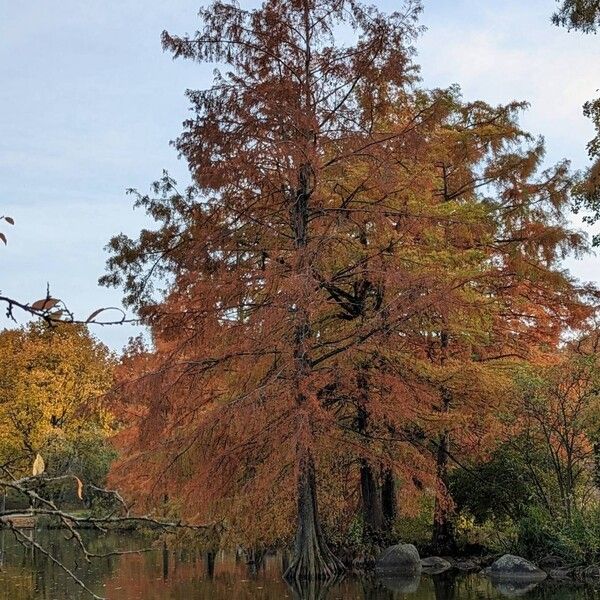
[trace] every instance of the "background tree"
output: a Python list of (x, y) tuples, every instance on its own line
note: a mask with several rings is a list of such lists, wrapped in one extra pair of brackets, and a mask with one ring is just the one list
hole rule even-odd
[(597, 0), (560, 0), (560, 6), (558, 10), (552, 17), (553, 22), (557, 25), (564, 26), (570, 29), (580, 30), (586, 33), (594, 33), (600, 25), (600, 2)]
[[(362, 379), (368, 368), (410, 384), (419, 410), (399, 392), (385, 401), (391, 410), (386, 414), (377, 405), (377, 396), (368, 403), (368, 387), (380, 390), (374, 379), (353, 392), (358, 400), (357, 438), (402, 439), (434, 450), (438, 476), (433, 544), (437, 552), (448, 553), (454, 549), (449, 517), (452, 503), (448, 490), (452, 432), (456, 432), (452, 453), (463, 459), (496, 444), (493, 436), (503, 428), (496, 418), (510, 386), (510, 365), (533, 357), (543, 347), (556, 347), (563, 332), (582, 323), (591, 314), (586, 302), (593, 290), (578, 286), (559, 264), (565, 253), (585, 250), (583, 237), (569, 228), (564, 212), (569, 203), (572, 180), (565, 162), (543, 171), (541, 165), (545, 149), (518, 126), (518, 116), (524, 105), (518, 103), (495, 107), (480, 102), (464, 103), (457, 88), (432, 93), (427, 102), (436, 105), (436, 118), (429, 121), (418, 154), (405, 154), (400, 158), (403, 171), (420, 175), (420, 188), (414, 191), (415, 202), (407, 206), (404, 218), (413, 221), (408, 232), (398, 227), (403, 236), (397, 252), (435, 287), (445, 277), (455, 281), (462, 277), (468, 283), (448, 290), (442, 302), (434, 302), (404, 325), (401, 340), (391, 335), (386, 352), (374, 347), (367, 361), (363, 347)], [(382, 510), (364, 499), (378, 496), (366, 482), (364, 456), (361, 476), (366, 519), (371, 519), (370, 527), (376, 529)], [(390, 449), (379, 445), (378, 455), (369, 457), (375, 465), (390, 462)], [(346, 391), (344, 402), (353, 393)]]
[(597, 354), (575, 352), (564, 355), (558, 363), (532, 370), (521, 379), (522, 392), (520, 396), (522, 402), (514, 413), (521, 425), (514, 428), (522, 433), (516, 438), (519, 444), (518, 449), (537, 491), (538, 502), (552, 517), (570, 521), (588, 505), (591, 493), (595, 491), (595, 454), (594, 449), (600, 412), (600, 384)]
[(457, 469), (452, 475), (452, 489), (462, 515), (473, 515), (478, 523), (502, 532), (513, 551), (534, 558), (550, 555), (560, 556), (571, 564), (586, 564), (596, 561), (600, 551), (598, 532), (597, 445), (599, 405), (597, 332), (587, 332), (579, 340), (533, 364), (522, 364), (515, 372), (517, 386), (510, 402), (506, 404), (503, 415), (507, 428), (488, 458), (474, 461), (467, 459), (464, 469)]
[[(113, 526), (139, 524), (160, 531), (171, 532), (191, 527), (181, 523), (155, 519), (151, 516), (133, 516), (119, 494), (102, 486), (110, 464), (116, 455), (106, 439), (115, 432), (115, 420), (100, 401), (113, 383), (114, 356), (90, 334), (84, 325), (40, 321), (16, 330), (0, 331), (0, 491), (3, 500), (9, 495), (11, 502), (0, 502), (0, 520), (17, 542), (66, 572), (71, 579), (93, 597), (101, 600), (86, 584), (78, 569), (96, 557), (132, 552), (131, 548), (103, 553), (82, 538), (78, 528), (105, 528)], [(47, 537), (37, 538), (21, 530), (20, 523), (34, 521), (41, 516), (64, 529), (72, 543), (73, 561), (66, 560)], [(73, 508), (81, 508), (95, 498), (102, 498), (93, 515), (76, 512)], [(192, 527), (197, 533), (213, 528), (202, 525)], [(40, 464), (39, 455), (43, 456), (45, 465)]]
[(564, 212), (569, 205), (572, 180), (565, 162), (546, 170), (541, 169), (544, 146), (518, 127), (518, 113), (525, 107), (521, 104), (493, 107), (476, 102), (455, 105), (447, 117), (435, 164), (439, 171), (438, 193), (442, 203), (462, 207), (486, 215), (477, 228), (467, 220), (458, 218), (464, 230), (444, 229), (448, 255), (454, 260), (468, 249), (485, 267), (459, 301), (447, 304), (442, 312), (430, 313), (421, 328), (427, 337), (426, 354), (435, 371), (440, 400), (437, 408), (443, 428), (435, 443), (438, 475), (441, 491), (437, 496), (434, 520), (433, 547), (439, 554), (455, 551), (447, 512), (452, 502), (447, 496), (451, 430), (457, 431), (455, 454), (467, 457), (494, 440), (479, 425), (494, 432), (494, 419), (502, 410), (501, 399), (508, 399), (507, 362), (532, 359), (542, 347), (556, 347), (562, 334), (570, 328), (580, 326), (591, 313), (586, 301), (592, 291), (578, 285), (560, 266), (566, 252), (580, 252), (586, 247), (582, 236), (570, 229)]
[[(593, 164), (582, 176), (579, 186), (575, 206), (576, 212), (582, 209), (586, 211), (583, 217), (584, 222), (594, 225), (600, 218), (600, 98), (584, 103), (584, 115), (591, 119), (596, 130), (596, 135), (588, 144), (588, 152)], [(585, 33), (596, 33), (600, 24), (600, 2), (596, 0), (562, 0), (560, 8), (553, 16), (553, 22), (557, 25), (566, 27), (570, 30), (576, 30)], [(594, 247), (600, 245), (600, 236), (596, 234), (593, 238)]]
[[(10, 465), (12, 473), (28, 472), (36, 454), (40, 453), (48, 464), (49, 471), (56, 475), (72, 472), (89, 475), (91, 483), (100, 484), (109, 464), (93, 464), (102, 457), (98, 452), (107, 436), (114, 431), (114, 419), (100, 404), (100, 398), (112, 386), (112, 371), (115, 360), (106, 347), (94, 339), (83, 326), (60, 324), (49, 326), (41, 321), (16, 330), (6, 330), (0, 333), (0, 420), (2, 432), (1, 464)], [(106, 457), (112, 454), (106, 449)]]

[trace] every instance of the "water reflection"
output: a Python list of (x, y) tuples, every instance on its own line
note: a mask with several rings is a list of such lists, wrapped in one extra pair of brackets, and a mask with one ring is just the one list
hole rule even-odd
[[(60, 531), (35, 531), (36, 540), (52, 551), (59, 560), (74, 570), (84, 583), (98, 594), (112, 600), (277, 600), (286, 598), (300, 600), (496, 600), (503, 598), (524, 597), (533, 600), (589, 600), (600, 597), (599, 593), (593, 589), (546, 582), (534, 587), (503, 583), (494, 584), (480, 575), (455, 576), (450, 573), (413, 579), (346, 578), (333, 584), (314, 583), (292, 588), (281, 577), (287, 556), (261, 556), (260, 560), (248, 561), (246, 557), (227, 556), (216, 552), (198, 553), (188, 549), (172, 551), (163, 544), (148, 553), (109, 557), (86, 564)], [(67, 575), (38, 552), (27, 551), (16, 542), (9, 531), (0, 531), (0, 600), (65, 600), (89, 598)], [(101, 553), (147, 547), (149, 541), (132, 535), (100, 535), (90, 532), (83, 532), (92, 552)]]
[(379, 579), (379, 582), (382, 586), (391, 591), (399, 593), (400, 595), (405, 594), (416, 594), (419, 588), (421, 580), (420, 575), (415, 577), (405, 578), (392, 578), (388, 577)]
[(510, 598), (515, 598), (525, 596), (534, 590), (540, 584), (536, 583), (519, 581), (498, 581), (494, 583), (495, 589), (505, 597)]
[(338, 582), (330, 581), (312, 581), (308, 582), (293, 582), (289, 584), (294, 598), (296, 600), (325, 600), (329, 597), (329, 593), (332, 588), (336, 587)]
[(433, 577), (434, 591), (435, 599), (453, 598), (454, 596), (456, 577), (452, 573), (444, 572)]

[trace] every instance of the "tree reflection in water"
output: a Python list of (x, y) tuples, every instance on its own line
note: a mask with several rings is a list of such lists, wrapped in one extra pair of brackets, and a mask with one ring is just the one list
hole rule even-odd
[[(197, 552), (188, 547), (173, 551), (161, 542), (153, 552), (109, 557), (84, 563), (62, 531), (35, 531), (38, 540), (47, 544), (61, 561), (70, 566), (85, 583), (98, 594), (112, 600), (293, 600), (498, 600), (518, 594), (523, 591), (496, 586), (486, 578), (478, 575), (458, 576), (448, 573), (432, 577), (424, 576), (415, 580), (363, 578), (348, 577), (334, 582), (316, 582), (290, 587), (282, 578), (286, 560), (285, 554), (264, 556), (259, 564), (248, 564), (247, 558), (221, 552)], [(27, 551), (15, 542), (9, 531), (0, 531), (0, 546), (3, 562), (0, 571), (0, 600), (86, 600), (90, 597), (72, 582), (63, 572), (44, 557)], [(104, 553), (120, 549), (145, 548), (149, 540), (139, 536), (110, 534), (104, 535), (84, 530), (85, 539), (95, 553)], [(595, 596), (593, 590), (549, 583), (545, 583), (521, 596), (531, 600), (587, 600)]]

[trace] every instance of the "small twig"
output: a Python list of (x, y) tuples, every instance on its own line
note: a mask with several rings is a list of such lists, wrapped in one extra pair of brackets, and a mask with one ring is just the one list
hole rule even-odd
[[(50, 325), (55, 325), (59, 323), (65, 323), (77, 325), (92, 325), (108, 326), (130, 324), (139, 324), (142, 320), (134, 318), (128, 319), (124, 311), (117, 307), (108, 307), (100, 309), (91, 314), (92, 317), (85, 320), (76, 319), (71, 311), (61, 301), (61, 309), (67, 316), (67, 318), (58, 318), (48, 309), (38, 309), (27, 303), (23, 303), (6, 296), (0, 296), (0, 303), (6, 303), (6, 317), (14, 322), (18, 322), (14, 314), (15, 309), (19, 309), (29, 314), (40, 318)], [(109, 321), (96, 321), (95, 317), (108, 310), (116, 310), (122, 313), (122, 318)], [(51, 300), (50, 295), (46, 299)]]
[(136, 516), (130, 515), (130, 508), (118, 492), (101, 488), (91, 484), (87, 485), (98, 492), (115, 498), (125, 515), (118, 515), (113, 512), (99, 517), (88, 516), (82, 517), (74, 515), (62, 510), (52, 501), (42, 496), (33, 488), (45, 483), (53, 483), (68, 480), (79, 480), (73, 475), (64, 475), (55, 477), (29, 476), (17, 479), (5, 465), (0, 465), (0, 472), (4, 472), (8, 478), (0, 479), (0, 488), (11, 489), (27, 497), (30, 505), (26, 510), (10, 509), (0, 511), (0, 522), (9, 527), (21, 545), (28, 544), (37, 549), (63, 570), (70, 578), (89, 593), (96, 600), (103, 600), (91, 591), (70, 569), (37, 542), (28, 538), (14, 522), (16, 518), (44, 516), (55, 517), (68, 532), (66, 539), (76, 544), (88, 564), (94, 558), (102, 558), (127, 554), (136, 554), (150, 551), (154, 548), (144, 548), (136, 550), (118, 550), (102, 554), (90, 552), (78, 530), (79, 526), (88, 524), (103, 532), (107, 530), (104, 526), (108, 526), (121, 523), (138, 523), (165, 531), (179, 529), (188, 529), (196, 531), (217, 528), (217, 524), (199, 525), (186, 524), (180, 521), (164, 521), (148, 515)]
[(98, 487), (92, 484), (87, 484), (87, 487), (105, 495), (109, 495), (114, 497), (121, 505), (125, 511), (125, 515), (129, 515), (130, 507), (126, 503), (120, 494), (115, 490), (110, 490)]
[(26, 547), (29, 546), (33, 547), (39, 551), (60, 568), (78, 585), (84, 589), (88, 593), (96, 600), (105, 600), (104, 597), (99, 596), (92, 591), (80, 578), (75, 575), (75, 573), (39, 544), (25, 535), (24, 533), (10, 523), (9, 522), (9, 527), (15, 536), (16, 540), (22, 545)]

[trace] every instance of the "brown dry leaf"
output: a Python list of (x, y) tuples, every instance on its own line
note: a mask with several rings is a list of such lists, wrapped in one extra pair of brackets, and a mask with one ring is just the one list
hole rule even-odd
[(75, 479), (77, 483), (77, 495), (80, 500), (83, 500), (83, 484), (81, 480), (77, 477), (75, 475)]
[(86, 320), (86, 324), (87, 323), (91, 322), (94, 318), (104, 311), (108, 309), (104, 308), (100, 308), (91, 313)]
[(38, 476), (42, 474), (45, 470), (45, 464), (43, 459), (39, 453), (38, 453), (33, 463), (33, 467), (32, 470), (33, 476)]
[(37, 310), (43, 311), (44, 310), (48, 310), (56, 305), (59, 301), (58, 299), (50, 298), (45, 298), (34, 302), (31, 307), (32, 309)]

